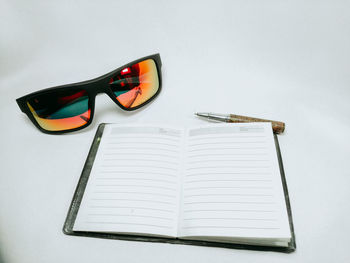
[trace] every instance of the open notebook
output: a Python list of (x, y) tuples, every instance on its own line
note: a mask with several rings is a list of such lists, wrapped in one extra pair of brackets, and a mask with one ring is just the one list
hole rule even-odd
[(205, 245), (211, 246), (267, 248), (289, 252), (295, 249), (294, 236), (286, 186), (280, 159), (276, 136), (274, 137), (270, 123), (236, 123), (207, 125), (190, 128), (171, 127), (160, 125), (133, 125), (101, 124), (97, 132), (65, 223), (64, 231), (68, 234), (107, 237), (121, 239)]

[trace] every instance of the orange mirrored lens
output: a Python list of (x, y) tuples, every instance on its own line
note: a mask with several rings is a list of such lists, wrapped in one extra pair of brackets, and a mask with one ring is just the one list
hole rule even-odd
[(159, 80), (157, 68), (155, 63), (153, 59), (146, 60), (125, 68), (119, 73), (111, 78), (109, 85), (115, 95), (117, 100), (126, 108), (133, 108), (138, 106), (144, 103), (153, 97), (157, 92), (159, 88)]
[(36, 96), (27, 101), (27, 105), (38, 124), (44, 129), (50, 131), (60, 131), (74, 129), (86, 125), (90, 118), (91, 112), (88, 106), (88, 96), (85, 90), (66, 91), (63, 92), (57, 91)]

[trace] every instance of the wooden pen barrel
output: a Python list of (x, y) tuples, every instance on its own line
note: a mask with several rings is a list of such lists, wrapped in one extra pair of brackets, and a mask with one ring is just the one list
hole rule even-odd
[(285, 129), (285, 123), (277, 121), (270, 120), (257, 118), (250, 117), (232, 114), (230, 114), (230, 119), (227, 121), (232, 123), (247, 122), (271, 122), (273, 131), (278, 134), (283, 133), (283, 132)]

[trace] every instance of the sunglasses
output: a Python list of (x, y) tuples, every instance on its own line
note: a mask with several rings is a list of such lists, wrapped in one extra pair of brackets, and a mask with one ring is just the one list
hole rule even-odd
[(17, 99), (16, 101), (20, 108), (40, 131), (51, 134), (60, 134), (79, 130), (84, 128), (91, 124), (94, 114), (95, 98), (98, 93), (105, 93), (119, 106), (124, 110), (130, 111), (135, 110), (145, 105), (154, 99), (159, 93), (161, 89), (161, 59), (159, 54), (155, 54), (134, 61), (100, 77), (90, 80), (77, 83), (54, 87), (35, 92)]

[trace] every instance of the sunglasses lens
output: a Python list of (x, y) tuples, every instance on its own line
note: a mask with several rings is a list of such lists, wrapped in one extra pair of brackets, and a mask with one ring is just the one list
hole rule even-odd
[(75, 89), (71, 91), (63, 90), (65, 91), (59, 91), (49, 92), (32, 97), (27, 101), (27, 105), (39, 125), (44, 129), (50, 131), (60, 131), (74, 129), (85, 125), (89, 121), (91, 112), (88, 105), (88, 95), (86, 91)]
[(109, 85), (116, 98), (125, 108), (129, 108), (131, 109), (139, 106), (143, 104), (152, 98), (157, 92), (159, 88), (159, 78), (158, 74), (157, 67), (153, 59), (149, 59), (125, 68), (121, 70), (121, 72), (111, 78)]

